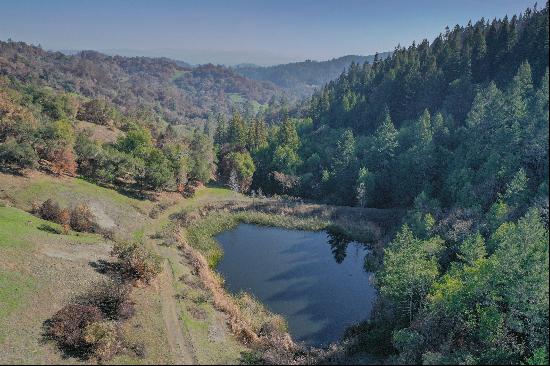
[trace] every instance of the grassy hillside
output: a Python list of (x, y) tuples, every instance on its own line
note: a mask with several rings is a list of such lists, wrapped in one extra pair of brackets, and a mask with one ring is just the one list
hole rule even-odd
[(51, 227), (60, 229), (58, 225), (37, 218), (17, 208), (11, 207), (0, 207), (0, 350), (0, 363), (52, 363), (65, 362), (52, 347), (41, 342), (42, 324), (69, 299), (89, 287), (102, 276), (91, 267), (88, 263), (109, 258), (110, 244), (97, 235), (84, 235), (73, 233), (66, 235), (59, 235), (51, 232)]
[(165, 270), (151, 286), (133, 289), (131, 299), (135, 304), (136, 315), (123, 325), (124, 338), (129, 342), (144, 345), (144, 358), (126, 354), (114, 358), (111, 363), (180, 363), (190, 361), (204, 363), (236, 363), (245, 349), (227, 329), (224, 316), (207, 301), (208, 295), (200, 288), (190, 288), (188, 284), (196, 283), (188, 263), (184, 262), (175, 246), (166, 246), (159, 233), (171, 226), (170, 215), (183, 209), (197, 207), (206, 203), (235, 197), (233, 193), (225, 189), (203, 188), (193, 199), (185, 200), (181, 196), (161, 195), (156, 202), (128, 197), (110, 189), (103, 188), (77, 178), (58, 178), (38, 173), (25, 177), (0, 173), (0, 288), (0, 363), (73, 363), (82, 361), (74, 358), (64, 358), (53, 344), (42, 341), (43, 323), (68, 302), (106, 277), (96, 270), (100, 261), (113, 262), (110, 253), (113, 243), (99, 235), (71, 232), (67, 235), (55, 234), (55, 230), (61, 230), (60, 225), (37, 218), (24, 210), (29, 210), (33, 201), (41, 202), (49, 198), (58, 201), (62, 207), (71, 207), (80, 202), (87, 202), (103, 225), (114, 224), (116, 238), (139, 238), (163, 257)]

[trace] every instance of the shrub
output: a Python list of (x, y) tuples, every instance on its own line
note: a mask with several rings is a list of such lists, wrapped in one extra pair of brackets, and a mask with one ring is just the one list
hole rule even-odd
[(59, 204), (55, 201), (51, 199), (47, 199), (41, 206), (39, 210), (39, 215), (41, 218), (45, 220), (57, 222), (57, 220), (61, 211)]
[(20, 143), (13, 139), (10, 139), (5, 142), (0, 144), (0, 164), (7, 164), (16, 166), (19, 168), (36, 168), (38, 165), (38, 155), (34, 149), (31, 145), (25, 142)]
[(287, 325), (285, 321), (281, 316), (272, 313), (264, 307), (262, 303), (246, 292), (242, 292), (234, 297), (234, 301), (240, 311), (250, 322), (254, 332), (260, 335), (267, 336), (284, 333), (287, 331)]
[(88, 206), (84, 202), (75, 207), (72, 211), (70, 217), (70, 225), (75, 231), (86, 232), (92, 232), (95, 227), (95, 218), (92, 212)]
[(76, 116), (77, 119), (86, 121), (102, 125), (109, 126), (113, 126), (114, 113), (114, 109), (104, 100), (97, 99), (93, 99), (85, 103), (80, 107)]
[(71, 176), (76, 176), (77, 166), (74, 153), (72, 148), (63, 147), (52, 152), (48, 160), (50, 160), (52, 164), (51, 168), (54, 173), (59, 175), (64, 173)]
[(197, 190), (197, 186), (195, 185), (190, 183), (190, 184), (185, 185), (184, 189), (183, 187), (182, 195), (186, 198), (192, 198), (195, 194)]
[(155, 277), (162, 269), (160, 257), (145, 247), (142, 243), (134, 242), (117, 242), (113, 249), (113, 255), (117, 256), (120, 262), (121, 267), (124, 274), (129, 277), (141, 280), (147, 283)]
[(60, 310), (52, 317), (48, 323), (47, 336), (56, 341), (60, 348), (68, 352), (75, 353), (81, 356), (87, 355), (89, 351), (89, 345), (84, 339), (84, 330), (90, 324), (101, 321), (103, 317), (100, 309), (95, 306), (75, 304), (71, 304), (66, 306)]
[(123, 320), (128, 319), (134, 315), (134, 303), (129, 299), (130, 291), (130, 287), (118, 281), (111, 280), (100, 284), (87, 294), (85, 296), (82, 300), (84, 304), (98, 307), (107, 318), (114, 320)]
[(57, 222), (62, 226), (64, 233), (68, 233), (68, 232), (70, 228), (70, 221), (71, 215), (69, 209), (65, 208), (60, 211), (57, 218), (56, 222)]
[(84, 341), (89, 345), (91, 353), (100, 360), (109, 360), (122, 348), (122, 344), (120, 332), (115, 324), (107, 321), (89, 323), (84, 330)]
[(33, 201), (31, 204), (31, 214), (35, 215), (40, 216), (40, 213), (41, 205), (38, 201), (34, 200)]

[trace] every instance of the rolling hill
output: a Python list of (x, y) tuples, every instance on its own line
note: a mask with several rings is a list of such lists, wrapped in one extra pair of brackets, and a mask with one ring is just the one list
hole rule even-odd
[(73, 55), (67, 55), (60, 52), (46, 51), (39, 47), (20, 42), (0, 42), (0, 74), (24, 83), (31, 83), (50, 87), (58, 91), (78, 93), (90, 98), (103, 98), (119, 107), (124, 113), (146, 108), (153, 111), (157, 116), (173, 124), (194, 124), (207, 118), (210, 113), (230, 114), (234, 108), (250, 103), (255, 104), (265, 104), (272, 98), (283, 94), (281, 89), (268, 82), (251, 80), (238, 74), (226, 67), (209, 64), (191, 68), (179, 62), (165, 58), (109, 56), (95, 51), (82, 51)]
[[(330, 81), (335, 79), (347, 68), (353, 63), (357, 63), (362, 64), (366, 62), (372, 63), (375, 59), (375, 55), (364, 56), (352, 55), (345, 56), (325, 61), (316, 61), (308, 60), (301, 62), (291, 63), (265, 67), (247, 64), (239, 65), (234, 68), (235, 72), (248, 78), (260, 81), (269, 81), (293, 95), (301, 97), (307, 97), (311, 95), (315, 89), (319, 88)], [(384, 52), (377, 55), (380, 59), (384, 59), (391, 55), (391, 52)]]

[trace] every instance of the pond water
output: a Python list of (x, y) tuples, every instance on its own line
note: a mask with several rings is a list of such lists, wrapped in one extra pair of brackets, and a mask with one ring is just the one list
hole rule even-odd
[(370, 280), (371, 274), (364, 271), (364, 259), (368, 252), (364, 245), (327, 232), (316, 232), (292, 230), (246, 224), (240, 224), (235, 229), (221, 233), (216, 238), (224, 250), (224, 255), (217, 268), (225, 279), (228, 291), (235, 293), (245, 291), (252, 294), (266, 305), (268, 309), (284, 316), (288, 323), (290, 332), (295, 340), (313, 346), (322, 346), (338, 340), (348, 326), (368, 318), (376, 295), (376, 291)]

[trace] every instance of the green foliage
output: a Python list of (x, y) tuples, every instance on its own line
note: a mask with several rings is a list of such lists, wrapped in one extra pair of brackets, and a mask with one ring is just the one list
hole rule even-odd
[(548, 352), (547, 348), (543, 347), (542, 347), (535, 350), (533, 356), (532, 356), (527, 360), (527, 364), (530, 365), (547, 365), (549, 362)]
[(37, 153), (29, 143), (25, 142), (18, 142), (14, 139), (8, 139), (8, 140), (0, 144), (0, 164), (11, 165), (21, 168), (28, 168), (32, 169), (37, 167), (39, 158)]
[(214, 158), (212, 141), (209, 137), (196, 131), (195, 132), (190, 147), (190, 159), (189, 178), (195, 180), (206, 183), (211, 179), (214, 167)]
[[(229, 186), (236, 184), (237, 186), (237, 190), (241, 192), (247, 192), (252, 182), (252, 177), (256, 169), (252, 158), (248, 151), (244, 150), (242, 151), (231, 151), (223, 157), (221, 165), (223, 169), (223, 178)], [(237, 181), (235, 182), (231, 182), (232, 179)]]
[(152, 148), (145, 160), (145, 166), (142, 184), (153, 189), (162, 189), (175, 184), (174, 179), (174, 173), (170, 160), (158, 149)]
[(375, 194), (374, 190), (375, 184), (375, 176), (368, 169), (363, 167), (364, 168), (360, 168), (359, 173), (357, 180), (356, 190), (357, 196), (357, 202), (360, 207), (364, 207), (371, 201), (370, 197)]
[(510, 182), (507, 186), (503, 197), (509, 206), (513, 207), (517, 207), (526, 202), (528, 195), (528, 179), (524, 170), (522, 168), (515, 174)]
[(442, 240), (437, 237), (426, 240), (416, 239), (409, 227), (404, 226), (389, 246), (384, 251), (384, 268), (378, 275), (381, 293), (396, 303), (401, 310), (400, 314), (411, 320), (418, 310), (424, 305), (426, 296), (430, 288), (439, 276), (439, 269), (437, 257), (442, 248)]
[(117, 149), (122, 152), (130, 154), (136, 157), (144, 159), (148, 155), (150, 150), (153, 146), (151, 132), (144, 128), (139, 126), (133, 126), (126, 134), (125, 136), (119, 138), (116, 145)]
[(80, 107), (76, 116), (77, 119), (90, 122), (99, 124), (109, 126), (114, 124), (115, 112), (114, 108), (109, 105), (105, 100), (99, 99), (93, 99), (83, 104), (81, 107)]
[(228, 142), (238, 148), (243, 148), (247, 146), (247, 137), (248, 139), (247, 132), (245, 122), (239, 114), (235, 113), (230, 121), (228, 130), (227, 135)]
[(300, 143), (298, 135), (296, 130), (296, 126), (294, 120), (290, 119), (286, 119), (283, 123), (279, 131), (279, 144), (288, 148), (295, 151), (299, 146)]
[(482, 259), (486, 257), (487, 253), (485, 246), (485, 242), (483, 237), (479, 233), (469, 236), (459, 247), (458, 259), (465, 263), (469, 265), (474, 265), (477, 261)]
[[(485, 259), (482, 240), (477, 236), (468, 239), (461, 247), (464, 264), (453, 268), (434, 285), (430, 297), (430, 315), (444, 324), (453, 324), (454, 329), (462, 329), (462, 332), (448, 333), (452, 337), (460, 337), (464, 342), (457, 351), (466, 351), (476, 357), (478, 363), (518, 363), (523, 362), (548, 344), (548, 230), (541, 221), (537, 211), (531, 211), (516, 224), (509, 224), (493, 237), (495, 249), (492, 255)], [(445, 340), (441, 340), (440, 347), (445, 347)]]
[(172, 143), (170, 144), (165, 144), (162, 148), (162, 150), (169, 162), (172, 173), (174, 176), (176, 183), (183, 183), (187, 182), (188, 175), (189, 169), (189, 154), (188, 149), (183, 146), (179, 144)]
[(378, 163), (378, 166), (385, 167), (394, 156), (399, 144), (398, 141), (398, 132), (395, 128), (388, 110), (386, 107), (384, 121), (376, 130), (374, 136), (374, 142), (373, 146), (375, 155), (372, 160), (376, 160), (374, 164)]
[(301, 163), (299, 155), (291, 147), (286, 145), (282, 145), (277, 147), (274, 152), (272, 161), (271, 163), (274, 171), (276, 171), (288, 174), (293, 174)]

